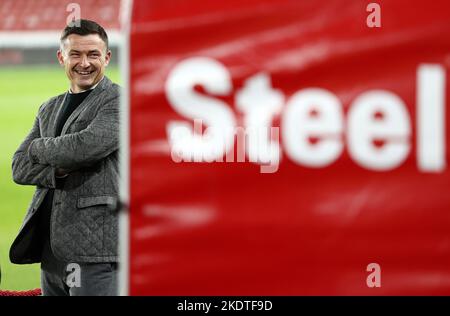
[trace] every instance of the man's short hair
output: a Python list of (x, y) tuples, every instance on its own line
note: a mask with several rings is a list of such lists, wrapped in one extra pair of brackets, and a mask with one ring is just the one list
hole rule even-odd
[(103, 41), (106, 45), (106, 49), (108, 52), (109, 47), (107, 34), (103, 27), (97, 23), (93, 21), (84, 19), (74, 20), (73, 22), (66, 26), (62, 33), (60, 38), (61, 44), (69, 35), (74, 34), (84, 36), (92, 34), (98, 34)]

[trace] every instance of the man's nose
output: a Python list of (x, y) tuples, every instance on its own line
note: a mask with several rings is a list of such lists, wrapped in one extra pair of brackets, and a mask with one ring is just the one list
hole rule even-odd
[(81, 58), (81, 62), (80, 63), (81, 67), (88, 67), (89, 65), (88, 57), (85, 55), (84, 54)]

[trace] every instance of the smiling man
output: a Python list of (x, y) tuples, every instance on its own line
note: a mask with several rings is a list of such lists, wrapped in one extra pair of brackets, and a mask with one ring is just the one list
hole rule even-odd
[(53, 296), (60, 295), (117, 295), (117, 223), (119, 125), (119, 87), (103, 75), (111, 57), (106, 31), (94, 21), (79, 20), (64, 29), (60, 41), (60, 49), (57, 53), (58, 62), (64, 67), (71, 86), (67, 92), (52, 98), (41, 105), (32, 129), (13, 156), (12, 169), (14, 181), (19, 184), (36, 186), (36, 190), (20, 231), (10, 249), (10, 261), (18, 264), (41, 263), (41, 283), (43, 295)]

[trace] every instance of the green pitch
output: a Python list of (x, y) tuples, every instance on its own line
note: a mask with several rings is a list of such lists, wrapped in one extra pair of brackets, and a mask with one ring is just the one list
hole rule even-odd
[[(0, 289), (17, 290), (26, 290), (40, 287), (40, 280), (39, 265), (14, 265), (9, 262), (9, 248), (19, 229), (34, 190), (33, 186), (19, 186), (12, 181), (11, 168), (12, 155), (26, 135), (31, 127), (38, 109), (41, 104), (51, 97), (64, 92), (68, 87), (68, 82), (63, 69), (58, 66), (40, 67), (29, 67), (0, 67), (0, 202), (0, 262), (2, 273)], [(109, 67), (106, 74), (113, 82), (119, 82), (119, 76), (118, 69), (114, 67)]]

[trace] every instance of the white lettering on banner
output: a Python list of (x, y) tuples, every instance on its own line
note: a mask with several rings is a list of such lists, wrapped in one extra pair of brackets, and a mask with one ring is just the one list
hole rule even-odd
[(281, 120), (283, 140), (288, 156), (294, 161), (302, 165), (309, 167), (323, 167), (329, 165), (337, 159), (343, 150), (342, 136), (343, 126), (343, 122), (342, 107), (340, 101), (332, 93), (322, 89), (305, 89), (295, 93), (289, 100)]
[(386, 91), (377, 90), (363, 93), (352, 103), (348, 115), (347, 137), (349, 153), (358, 164), (369, 169), (382, 171), (392, 169), (400, 165), (406, 158), (410, 151), (410, 136), (411, 132), (410, 121), (406, 108), (402, 100), (394, 94)]
[(232, 89), (232, 83), (228, 70), (220, 63), (210, 58), (191, 58), (180, 63), (173, 69), (166, 83), (165, 89), (169, 101), (172, 106), (179, 114), (188, 118), (202, 120), (209, 127), (202, 136), (201, 130), (193, 133), (191, 124), (183, 121), (172, 121), (168, 123), (167, 130), (172, 151), (178, 155), (186, 161), (191, 161), (192, 153), (195, 162), (206, 161), (212, 161), (223, 156), (234, 144), (234, 127), (236, 126), (234, 114), (227, 104), (217, 99), (199, 94), (193, 89), (195, 85), (202, 85), (206, 92), (217, 95), (228, 95)]
[(238, 91), (236, 95), (236, 106), (240, 111), (244, 113), (244, 124), (246, 128), (247, 140), (245, 143), (247, 156), (249, 157), (249, 161), (265, 164), (269, 163), (278, 165), (281, 155), (279, 143), (275, 140), (271, 139), (269, 133), (273, 117), (281, 111), (284, 100), (284, 96), (282, 92), (272, 88), (269, 75), (264, 73), (253, 76), (245, 82), (244, 88)]
[[(363, 92), (350, 104), (346, 124), (340, 100), (330, 91), (319, 88), (306, 88), (295, 93), (283, 104), (285, 97), (281, 91), (272, 87), (270, 77), (267, 73), (259, 73), (246, 80), (242, 89), (238, 90), (235, 96), (236, 108), (243, 113), (246, 138), (245, 147), (249, 161), (274, 166), (269, 172), (275, 172), (282, 155), (280, 142), (269, 135), (273, 118), (281, 112), (281, 129), (284, 149), (291, 160), (305, 167), (318, 168), (330, 165), (341, 156), (346, 141), (350, 157), (360, 166), (375, 171), (387, 171), (398, 167), (407, 159), (412, 147), (412, 131), (409, 113), (403, 100), (394, 93), (384, 90), (374, 90)], [(192, 121), (170, 121), (166, 127), (172, 151), (172, 159), (177, 162), (184, 161), (204, 162), (221, 161), (233, 148), (237, 128), (234, 113), (226, 103), (214, 97), (201, 95), (194, 90), (194, 85), (202, 85), (206, 92), (212, 95), (227, 96), (232, 92), (232, 82), (229, 72), (223, 64), (211, 58), (196, 57), (187, 59), (176, 65), (169, 75), (165, 88), (169, 103), (177, 113)], [(442, 172), (446, 167), (445, 144), (445, 70), (442, 66), (424, 64), (418, 66), (417, 79), (417, 166), (421, 172)], [(191, 123), (197, 119), (208, 126), (204, 131)]]
[(418, 104), (417, 113), (418, 138), (417, 151), (418, 163), (419, 169), (425, 172), (441, 172), (446, 168), (445, 153), (445, 146), (446, 142), (445, 137), (445, 72), (444, 68), (438, 65), (422, 65), (418, 67), (417, 82), (417, 100)]

